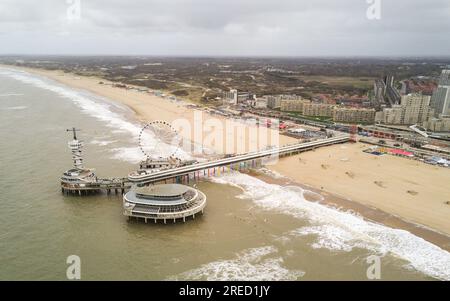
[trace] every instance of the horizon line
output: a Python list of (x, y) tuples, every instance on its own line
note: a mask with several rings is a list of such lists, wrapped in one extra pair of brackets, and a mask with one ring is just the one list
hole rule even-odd
[(450, 59), (450, 55), (349, 55), (295, 55), (205, 55), (196, 55), (182, 54), (178, 55), (166, 54), (69, 54), (71, 53), (63, 54), (17, 54), (11, 53), (9, 54), (0, 54), (0, 58), (11, 57), (137, 57), (177, 58), (249, 58), (272, 59)]

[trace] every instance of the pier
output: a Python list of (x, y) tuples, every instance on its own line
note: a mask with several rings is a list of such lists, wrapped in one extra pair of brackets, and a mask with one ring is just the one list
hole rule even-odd
[(138, 220), (143, 219), (146, 224), (149, 220), (155, 223), (161, 221), (165, 223), (172, 220), (174, 224), (178, 220), (185, 222), (187, 218), (195, 219), (196, 214), (202, 214), (206, 205), (206, 195), (202, 192), (192, 187), (178, 184), (165, 184), (163, 185), (155, 185), (140, 187), (125, 194), (123, 198), (124, 215), (129, 217), (129, 219), (134, 218)]
[(311, 142), (294, 144), (240, 155), (233, 156), (226, 158), (205, 162), (164, 170), (157, 171), (147, 170), (142, 170), (128, 174), (128, 181), (141, 185), (171, 181), (180, 183), (185, 181), (189, 182), (190, 179), (198, 179), (202, 176), (218, 175), (222, 172), (233, 169), (239, 170), (242, 168), (255, 168), (262, 163), (264, 159), (269, 160), (275, 156), (275, 158), (293, 155), (306, 151), (315, 149), (320, 147), (349, 142), (351, 137), (348, 135), (341, 135), (334, 137)]
[(77, 195), (82, 196), (95, 194), (105, 190), (107, 194), (113, 193), (117, 194), (119, 193), (124, 194), (127, 189), (131, 188), (131, 184), (127, 178), (108, 178), (100, 179), (95, 175), (94, 170), (83, 166), (83, 159), (82, 154), (83, 142), (77, 139), (77, 133), (78, 129), (74, 128), (66, 130), (73, 133), (73, 140), (68, 143), (68, 146), (72, 153), (73, 168), (64, 172), (61, 178), (61, 190), (64, 195)]
[(340, 135), (333, 137), (310, 142), (293, 144), (237, 155), (226, 156), (220, 159), (203, 162), (196, 162), (192, 164), (161, 169), (140, 169), (129, 174), (127, 178), (108, 178), (100, 179), (95, 176), (93, 169), (84, 168), (82, 162), (81, 150), (84, 144), (76, 138), (77, 129), (66, 130), (73, 132), (73, 140), (68, 144), (71, 150), (74, 165), (73, 168), (65, 172), (61, 178), (61, 189), (63, 194), (84, 196), (104, 191), (108, 194), (115, 193), (119, 193), (123, 194), (134, 185), (139, 186), (174, 183), (185, 183), (189, 184), (191, 180), (195, 181), (206, 177), (218, 175), (230, 170), (255, 169), (264, 165), (265, 162), (269, 162), (280, 157), (294, 155), (306, 151), (313, 150), (320, 147), (349, 142), (351, 138), (349, 135)]
[(118, 194), (119, 193), (123, 194), (130, 189), (132, 185), (127, 178), (106, 178), (104, 179), (98, 179), (94, 182), (85, 183), (77, 184), (61, 183), (61, 189), (63, 194), (70, 195), (78, 195), (82, 196), (94, 194), (98, 193), (102, 191), (106, 192), (108, 195), (112, 193)]

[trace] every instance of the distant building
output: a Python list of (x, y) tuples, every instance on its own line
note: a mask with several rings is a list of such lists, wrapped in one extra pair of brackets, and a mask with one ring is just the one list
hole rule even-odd
[(414, 93), (416, 94), (411, 94), (402, 96), (400, 105), (394, 105), (390, 108), (383, 109), (382, 116), (380, 117), (380, 121), (386, 124), (405, 125), (420, 124), (428, 120), (433, 114), (433, 109), (429, 107), (430, 101), (430, 96)]
[(421, 123), (429, 119), (432, 115), (432, 111), (429, 106), (431, 97), (420, 94), (411, 94), (401, 97), (401, 105), (404, 109), (402, 124), (412, 124)]
[(352, 108), (340, 107), (335, 107), (333, 111), (333, 121), (337, 122), (350, 123), (358, 123), (373, 124), (375, 120), (375, 116), (376, 112), (375, 109)]
[(252, 101), (252, 107), (256, 108), (257, 109), (266, 109), (267, 107), (267, 99), (265, 98), (259, 97), (261, 98), (256, 98), (256, 99)]
[(225, 92), (223, 98), (229, 103), (235, 105), (237, 105), (238, 101), (238, 91), (236, 89), (232, 89), (228, 92)]
[(402, 86), (400, 91), (401, 95), (406, 95), (410, 93), (411, 93), (411, 82), (408, 80), (404, 80), (406, 81), (402, 81)]
[(387, 104), (390, 106), (392, 106), (400, 103), (401, 97), (400, 92), (395, 88), (394, 83), (394, 77), (389, 75), (383, 78), (383, 80), (376, 80), (374, 86), (374, 95), (375, 101), (377, 105)]
[(450, 116), (441, 115), (440, 118), (431, 118), (427, 121), (423, 122), (422, 126), (429, 131), (436, 132), (450, 132)]
[(263, 97), (267, 99), (267, 107), (271, 109), (279, 109), (281, 106), (281, 98), (277, 96), (269, 95), (267, 95)]
[(374, 97), (377, 104), (382, 104), (384, 103), (384, 99), (386, 86), (383, 80), (377, 79), (379, 80), (375, 80), (374, 87)]
[(431, 102), (431, 106), (434, 108), (436, 116), (442, 115), (450, 115), (450, 70), (443, 70), (441, 74), (438, 87), (433, 94)]
[(303, 106), (303, 115), (308, 116), (333, 117), (333, 110), (334, 106), (332, 105), (327, 104), (311, 103), (304, 103)]
[(382, 112), (381, 116), (379, 120), (381, 123), (394, 125), (395, 124), (402, 124), (402, 115), (403, 109), (401, 105), (395, 105), (390, 108), (384, 108)]
[(400, 100), (401, 100), (401, 96), (398, 90), (395, 88), (394, 83), (394, 77), (392, 76), (386, 76), (385, 79), (386, 87), (385, 98), (387, 101), (391, 106), (394, 105), (399, 104)]
[(249, 100), (253, 100), (254, 97), (253, 94), (252, 94), (248, 92), (238, 92), (237, 97), (237, 103), (240, 104), (245, 102)]
[(284, 112), (296, 112), (303, 113), (303, 106), (305, 103), (309, 103), (309, 101), (301, 99), (296, 100), (282, 99), (280, 105), (280, 110)]
[(279, 95), (280, 99), (283, 100), (302, 100), (302, 97), (298, 95), (294, 94), (283, 94)]
[(284, 100), (302, 100), (302, 97), (294, 94), (288, 94), (284, 95), (267, 95), (263, 96), (267, 101), (267, 107), (271, 109), (281, 109), (281, 102)]

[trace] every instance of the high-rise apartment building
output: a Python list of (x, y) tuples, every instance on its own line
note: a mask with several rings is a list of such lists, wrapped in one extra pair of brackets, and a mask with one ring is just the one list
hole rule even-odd
[(441, 74), (438, 87), (434, 93), (431, 100), (431, 105), (434, 109), (436, 116), (441, 115), (450, 115), (450, 70), (443, 70)]

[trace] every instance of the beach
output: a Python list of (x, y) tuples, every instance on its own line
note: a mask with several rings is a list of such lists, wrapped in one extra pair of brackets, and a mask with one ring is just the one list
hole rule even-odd
[[(359, 143), (332, 146), (281, 159), (275, 164), (267, 167), (294, 181), (318, 190), (324, 195), (333, 195), (367, 207), (372, 207), (410, 222), (420, 224), (446, 236), (450, 236), (450, 205), (446, 204), (450, 199), (450, 169), (436, 167), (412, 160), (388, 155), (376, 156), (362, 152), (367, 146)], [(83, 77), (58, 71), (50, 71), (38, 69), (22, 68), (23, 70), (49, 78), (74, 88), (82, 89), (121, 103), (131, 108), (143, 123), (157, 119), (171, 122), (181, 118), (194, 122), (196, 110), (175, 102), (151, 94), (98, 83), (105, 80), (94, 77)], [(203, 141), (190, 133), (186, 134), (197, 143), (202, 143), (220, 153), (222, 149), (213, 140)], [(280, 145), (297, 142), (295, 139), (280, 135), (279, 140)], [(211, 118), (216, 118), (225, 123), (227, 118), (220, 116), (213, 116), (203, 113), (203, 122)], [(243, 127), (247, 133), (252, 126), (233, 121), (238, 126)], [(238, 151), (236, 147), (240, 144), (235, 142), (234, 151), (241, 152), (248, 148)], [(362, 209), (357, 213), (364, 214)]]
[(268, 168), (305, 185), (318, 189), (322, 192), (337, 195), (341, 197), (367, 206), (374, 207), (414, 223), (417, 223), (436, 230), (450, 236), (450, 207), (447, 203), (450, 199), (450, 169), (429, 165), (414, 160), (388, 155), (378, 156), (362, 152), (370, 146), (360, 143), (353, 144), (337, 145), (318, 149), (314, 151), (280, 159), (277, 164)]

